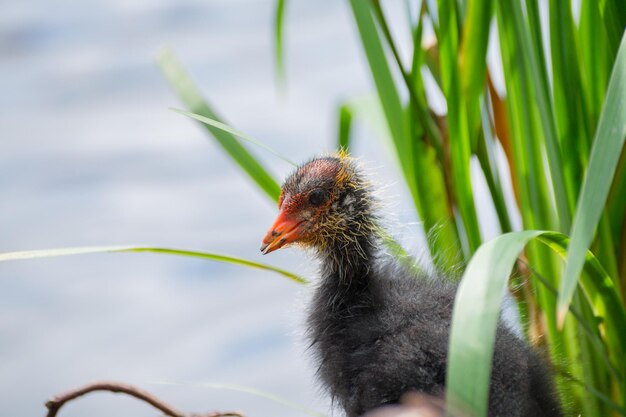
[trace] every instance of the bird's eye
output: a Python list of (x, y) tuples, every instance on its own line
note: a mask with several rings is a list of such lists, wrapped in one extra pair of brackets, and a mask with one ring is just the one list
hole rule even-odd
[(328, 200), (329, 194), (327, 191), (320, 189), (315, 189), (309, 193), (308, 200), (310, 204), (314, 206), (318, 206), (324, 203)]

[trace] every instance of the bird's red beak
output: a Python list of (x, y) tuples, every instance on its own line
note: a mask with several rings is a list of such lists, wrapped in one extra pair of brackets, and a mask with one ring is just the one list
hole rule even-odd
[(264, 238), (260, 249), (263, 254), (267, 254), (299, 239), (302, 235), (301, 225), (304, 221), (289, 213), (285, 210), (281, 210), (273, 225)]

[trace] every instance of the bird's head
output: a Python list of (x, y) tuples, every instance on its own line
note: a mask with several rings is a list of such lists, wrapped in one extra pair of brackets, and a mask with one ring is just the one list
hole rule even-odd
[(354, 160), (342, 152), (337, 155), (315, 158), (297, 168), (287, 179), (283, 185), (278, 203), (279, 215), (263, 240), (261, 251), (266, 254), (291, 243), (295, 243), (321, 250), (338, 245), (345, 245), (356, 241), (361, 237), (369, 236), (374, 231), (375, 223), (372, 213), (373, 202), (366, 183), (362, 178)]

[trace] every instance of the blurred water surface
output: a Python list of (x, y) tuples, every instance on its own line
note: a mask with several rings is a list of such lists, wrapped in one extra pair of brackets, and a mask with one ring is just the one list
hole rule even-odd
[[(275, 207), (222, 154), (195, 123), (167, 109), (179, 105), (153, 62), (162, 45), (171, 45), (201, 88), (229, 122), (298, 162), (334, 147), (335, 107), (343, 99), (368, 93), (371, 86), (346, 1), (289, 2), (287, 21), (287, 95), (276, 93), (272, 63), (272, 1), (215, 0), (59, 1), (23, 0), (0, 2), (0, 251), (91, 245), (146, 243), (221, 252), (273, 263), (313, 278), (316, 269), (304, 254), (290, 249), (262, 258), (258, 251), (260, 240), (275, 215)], [(304, 414), (254, 395), (195, 386), (188, 382), (234, 383), (267, 391), (328, 414), (330, 401), (317, 389), (303, 336), (303, 310), (310, 290), (269, 273), (192, 259), (146, 254), (104, 254), (0, 264), (0, 416), (44, 415), (43, 403), (48, 396), (93, 380), (114, 379), (138, 384), (183, 410), (239, 409), (249, 416), (295, 416)], [(414, 221), (388, 150), (359, 128), (356, 150), (375, 170), (403, 223)], [(62, 416), (154, 416), (153, 410), (132, 400), (100, 393), (69, 405)], [(253, 150), (281, 180), (291, 167), (262, 151)], [(161, 385), (157, 381), (174, 381), (179, 385)]]

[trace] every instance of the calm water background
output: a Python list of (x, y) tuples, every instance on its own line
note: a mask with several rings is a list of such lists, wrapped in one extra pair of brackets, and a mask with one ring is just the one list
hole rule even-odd
[[(0, 3), (0, 251), (91, 245), (147, 243), (220, 252), (268, 262), (314, 278), (316, 268), (304, 254), (292, 249), (261, 257), (258, 244), (277, 213), (272, 203), (252, 185), (191, 120), (167, 110), (178, 103), (153, 62), (161, 46), (170, 44), (208, 98), (231, 123), (298, 162), (334, 147), (336, 106), (341, 100), (366, 94), (373, 89), (346, 1), (290, 1), (287, 17), (287, 94), (280, 96), (275, 89), (271, 50), (273, 1), (212, 0), (71, 1), (24, 0)], [(192, 385), (199, 382), (239, 384), (263, 390), (328, 414), (330, 403), (316, 386), (303, 335), (303, 311), (310, 290), (269, 273), (198, 260), (150, 254), (103, 254), (0, 264), (0, 417), (44, 415), (43, 402), (51, 395), (96, 379), (114, 379), (137, 384), (186, 411), (241, 409), (249, 416), (297, 416), (303, 413), (254, 395)], [(416, 221), (390, 151), (358, 124), (355, 151), (373, 169), (391, 211), (396, 213), (395, 233), (416, 253), (423, 253)], [(63, 416), (155, 416), (149, 407), (124, 397), (98, 394), (70, 404)], [(261, 150), (252, 149), (280, 180), (291, 167)], [(401, 0), (390, 9), (399, 37), (405, 36)], [(480, 214), (493, 216), (490, 206)]]

